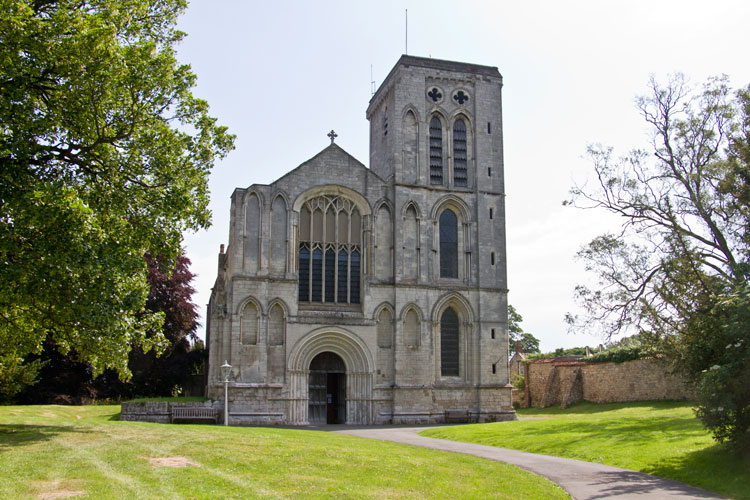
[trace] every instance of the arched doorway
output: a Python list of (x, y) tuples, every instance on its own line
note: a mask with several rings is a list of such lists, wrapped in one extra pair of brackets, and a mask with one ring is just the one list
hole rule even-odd
[(310, 416), (310, 394), (309, 390), (311, 365), (319, 354), (332, 353), (339, 357), (345, 367), (345, 375), (339, 379), (340, 389), (344, 391), (344, 396), (336, 403), (345, 409), (344, 415), (338, 415), (338, 420), (346, 424), (369, 425), (374, 422), (373, 407), (373, 380), (375, 371), (373, 358), (364, 342), (355, 334), (341, 327), (330, 325), (310, 331), (294, 344), (288, 356), (287, 372), (288, 376), (289, 399), (286, 418), (290, 425), (307, 425), (313, 423)]
[(346, 366), (341, 357), (329, 350), (316, 355), (310, 363), (308, 389), (308, 417), (310, 424), (346, 424)]

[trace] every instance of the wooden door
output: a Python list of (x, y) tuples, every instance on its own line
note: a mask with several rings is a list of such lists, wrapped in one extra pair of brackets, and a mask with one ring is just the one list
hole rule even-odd
[(341, 424), (346, 423), (346, 375), (345, 364), (339, 356), (331, 352), (325, 352), (316, 356), (311, 363), (309, 372), (308, 401), (308, 420), (311, 425), (330, 424)]

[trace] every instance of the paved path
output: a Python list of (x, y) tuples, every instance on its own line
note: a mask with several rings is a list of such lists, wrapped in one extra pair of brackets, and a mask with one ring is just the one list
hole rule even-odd
[(329, 426), (311, 427), (311, 428), (367, 438), (384, 440), (447, 451), (467, 454), (516, 465), (548, 479), (562, 487), (577, 500), (600, 499), (634, 500), (691, 499), (723, 499), (724, 497), (678, 482), (616, 467), (489, 446), (423, 437), (416, 434), (427, 427), (379, 426), (375, 427)]

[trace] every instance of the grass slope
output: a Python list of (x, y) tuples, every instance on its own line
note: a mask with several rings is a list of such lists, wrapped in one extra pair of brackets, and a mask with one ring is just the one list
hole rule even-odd
[(482, 424), (432, 429), (421, 432), (422, 436), (469, 442), (606, 464), (643, 472), (680, 481), (738, 499), (750, 499), (750, 458), (740, 459), (728, 453), (724, 447), (716, 444), (694, 415), (690, 403), (676, 402), (646, 402), (623, 404), (600, 404), (582, 403), (569, 408), (523, 409), (518, 412), (520, 418), (529, 417), (536, 419), (492, 424)]
[[(248, 428), (119, 422), (119, 406), (66, 407), (62, 406), (0, 406), (0, 499), (62, 498), (65, 493), (78, 493), (73, 499), (196, 499), (301, 498), (513, 498), (570, 498), (564, 491), (542, 478), (508, 465), (473, 457), (322, 432), (274, 428)], [(198, 465), (180, 468), (152, 466), (148, 459), (157, 457), (185, 457)]]

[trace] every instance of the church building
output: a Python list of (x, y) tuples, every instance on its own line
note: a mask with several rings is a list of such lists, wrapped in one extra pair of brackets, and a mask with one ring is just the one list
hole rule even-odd
[(208, 396), (223, 401), (225, 384), (220, 365), (231, 364), (228, 387), (230, 424), (410, 424), (460, 421), (483, 422), (514, 419), (509, 381), (502, 107), (501, 100), (502, 79), (498, 68), (403, 55), (371, 99), (366, 114), (370, 124), (369, 168), (338, 146), (332, 130), (328, 147), (269, 185), (255, 184), (232, 192), (229, 244), (219, 252), (217, 277), (208, 307), (206, 340), (209, 349)]

